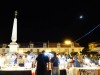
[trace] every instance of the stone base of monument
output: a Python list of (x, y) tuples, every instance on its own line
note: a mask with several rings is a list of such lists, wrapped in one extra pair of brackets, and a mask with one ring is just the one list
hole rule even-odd
[(19, 45), (16, 43), (12, 43), (14, 42), (10, 43), (8, 46), (9, 46), (9, 53), (17, 53)]

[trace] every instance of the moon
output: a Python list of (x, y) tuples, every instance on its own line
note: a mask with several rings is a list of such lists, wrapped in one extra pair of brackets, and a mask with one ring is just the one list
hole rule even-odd
[(79, 18), (82, 19), (83, 17), (81, 14)]

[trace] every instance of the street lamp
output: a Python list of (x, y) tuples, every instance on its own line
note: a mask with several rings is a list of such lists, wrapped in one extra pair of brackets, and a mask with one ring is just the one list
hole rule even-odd
[[(71, 40), (65, 40), (65, 44), (68, 46), (72, 44)], [(69, 53), (69, 48), (68, 50), (68, 55)]]

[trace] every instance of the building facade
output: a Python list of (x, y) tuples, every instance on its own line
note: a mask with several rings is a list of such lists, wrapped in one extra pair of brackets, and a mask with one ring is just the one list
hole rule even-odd
[[(47, 52), (52, 52), (53, 51), (57, 53), (63, 53), (67, 54), (72, 52), (74, 49), (74, 52), (78, 52), (80, 55), (80, 50), (81, 52), (84, 47), (82, 47), (78, 44), (80, 43), (73, 43), (73, 45), (69, 45), (67, 46), (66, 44), (60, 43), (43, 43), (37, 42), (39, 43), (34, 43), (30, 42), (32, 43), (23, 43), (25, 44), (21, 43), (20, 43), (18, 48), (17, 53), (23, 53), (29, 51), (33, 53), (38, 53), (44, 50)], [(9, 49), (8, 44), (4, 44), (0, 45), (0, 53), (9, 53)]]

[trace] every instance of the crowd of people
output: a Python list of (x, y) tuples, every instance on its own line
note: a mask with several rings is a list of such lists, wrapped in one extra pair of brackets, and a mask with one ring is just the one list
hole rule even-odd
[(15, 53), (11, 54), (0, 54), (0, 67), (8, 66), (9, 67), (13, 66), (17, 66), (29, 68), (32, 68), (34, 63), (35, 63), (35, 60), (37, 56), (37, 54), (31, 54), (33, 55), (27, 54), (22, 54)]
[(40, 54), (16, 54), (18, 53), (10, 54), (0, 54), (0, 67), (5, 66), (9, 66), (7, 67), (11, 66), (15, 66), (16, 65), (21, 67), (30, 68), (30, 69), (32, 68), (36, 68), (36, 75), (46, 75), (51, 68), (52, 72), (51, 70), (52, 74), (53, 75), (59, 75), (60, 71), (59, 73), (59, 69), (69, 69), (69, 68), (74, 66), (75, 67), (81, 67), (88, 66), (93, 67), (91, 66), (96, 66), (100, 65), (100, 60), (98, 56), (94, 55), (86, 55), (78, 54), (77, 52), (77, 54), (73, 56), (70, 54), (56, 54), (56, 52), (50, 53), (45, 54), (47, 53), (43, 50)]

